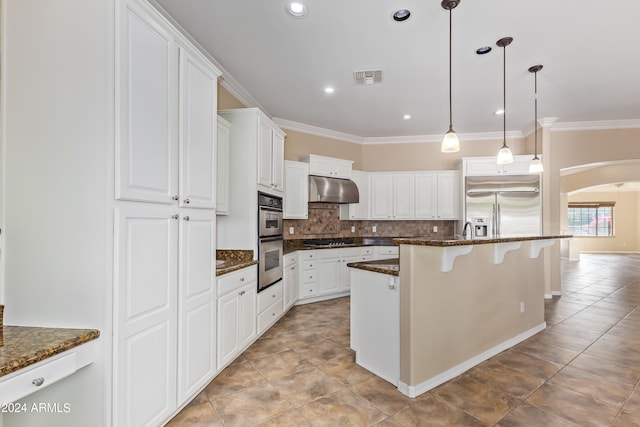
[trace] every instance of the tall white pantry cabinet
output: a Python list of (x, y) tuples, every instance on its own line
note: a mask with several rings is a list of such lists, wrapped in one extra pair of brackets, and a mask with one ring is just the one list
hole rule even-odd
[(215, 184), (217, 68), (145, 0), (94, 0), (72, 1), (8, 0), (2, 2), (2, 223), (3, 300), (6, 324), (100, 329), (99, 348), (93, 364), (24, 400), (27, 405), (38, 402), (69, 403), (71, 412), (63, 414), (3, 414), (3, 426), (127, 426), (160, 425), (215, 376), (216, 307), (215, 282)]

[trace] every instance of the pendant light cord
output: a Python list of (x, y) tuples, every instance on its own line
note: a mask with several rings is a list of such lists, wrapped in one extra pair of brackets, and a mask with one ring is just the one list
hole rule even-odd
[(534, 107), (535, 113), (534, 124), (535, 128), (534, 137), (534, 159), (538, 159), (537, 152), (537, 129), (538, 125), (537, 120), (538, 113), (537, 108), (537, 72), (538, 71), (534, 72)]
[(452, 9), (449, 9), (450, 16), (449, 35), (449, 102), (449, 107), (450, 125), (449, 129), (452, 130)]
[(506, 44), (503, 48), (503, 111), (504, 109), (503, 118), (503, 147), (506, 147), (506, 90)]

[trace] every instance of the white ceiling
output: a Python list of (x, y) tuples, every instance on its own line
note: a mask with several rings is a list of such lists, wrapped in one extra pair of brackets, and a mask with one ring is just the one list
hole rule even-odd
[[(439, 0), (303, 0), (309, 10), (307, 18), (297, 19), (285, 14), (286, 0), (155, 0), (212, 55), (231, 83), (239, 83), (267, 113), (277, 118), (365, 138), (377, 137), (442, 136), (448, 128), (448, 35), (449, 13), (442, 8)], [(640, 123), (640, 56), (637, 43), (640, 39), (640, 0), (462, 0), (453, 13), (453, 125), (463, 141), (467, 134), (503, 132), (503, 118), (492, 114), (503, 104), (503, 50), (494, 44), (502, 37), (511, 36), (515, 40), (506, 49), (507, 131), (531, 132), (534, 120), (534, 77), (527, 68), (540, 63), (545, 67), (538, 74), (539, 103), (538, 117), (558, 117), (561, 123), (628, 120), (627, 124)], [(353, 70), (382, 69), (384, 74), (382, 84), (370, 86), (354, 85)], [(393, 10), (407, 8), (412, 14), (409, 20), (399, 24), (391, 19)], [(494, 51), (482, 57), (474, 51), (484, 45), (491, 45)], [(323, 87), (333, 85), (337, 91), (332, 95), (324, 95)], [(401, 119), (406, 112), (414, 117), (408, 121)]]

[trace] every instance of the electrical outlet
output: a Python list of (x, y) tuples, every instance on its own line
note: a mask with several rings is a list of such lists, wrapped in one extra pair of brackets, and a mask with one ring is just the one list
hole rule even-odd
[(294, 227), (289, 227), (289, 234), (292, 235), (294, 234)]
[(351, 232), (354, 233), (355, 233), (356, 229), (356, 228), (355, 226), (351, 226)]
[(438, 232), (438, 228), (437, 226), (433, 226), (433, 232), (436, 233)]
[(377, 226), (375, 225), (373, 226), (372, 227), (372, 232), (375, 233), (377, 232)]
[(524, 302), (520, 302), (520, 312), (523, 313), (525, 312), (525, 304)]

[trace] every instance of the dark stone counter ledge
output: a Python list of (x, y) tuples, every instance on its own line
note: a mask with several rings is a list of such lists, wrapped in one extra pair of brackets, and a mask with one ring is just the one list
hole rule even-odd
[(1, 335), (0, 358), (0, 377), (19, 370), (96, 339), (100, 336), (100, 331), (91, 329), (78, 329), (8, 326), (3, 326), (0, 330)]
[(346, 264), (349, 267), (367, 271), (395, 276), (399, 276), (399, 258), (389, 259), (350, 263)]
[(394, 244), (400, 245), (404, 244), (409, 245), (444, 247), (456, 246), (475, 245), (524, 241), (542, 240), (546, 240), (566, 238), (572, 238), (572, 235), (546, 235), (542, 236), (506, 236), (495, 238), (458, 239), (405, 238), (398, 238), (393, 240)]
[(224, 275), (253, 265), (258, 264), (258, 260), (253, 260), (253, 250), (238, 250), (218, 249), (216, 252), (216, 260), (220, 260), (225, 262), (221, 266), (216, 268), (216, 276)]

